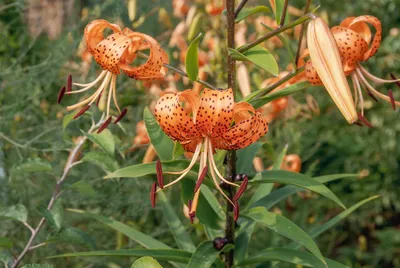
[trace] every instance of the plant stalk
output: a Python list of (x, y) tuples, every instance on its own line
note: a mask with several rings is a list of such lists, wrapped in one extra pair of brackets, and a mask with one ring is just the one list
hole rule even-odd
[[(226, 0), (227, 20), (227, 39), (228, 48), (234, 49), (235, 45), (235, 10), (235, 0)], [(233, 215), (234, 206), (229, 202), (227, 202), (226, 211), (226, 216), (225, 237), (233, 244), (235, 240), (235, 223)], [(233, 181), (236, 174), (236, 155), (235, 151), (229, 151), (227, 154), (227, 179)], [(234, 59), (228, 55), (228, 88), (232, 88), (235, 93), (236, 71), (236, 64)], [(225, 268), (231, 268), (234, 263), (234, 252), (235, 251), (231, 250), (225, 254)], [(228, 189), (228, 196), (232, 201), (234, 194), (234, 190), (231, 186)]]

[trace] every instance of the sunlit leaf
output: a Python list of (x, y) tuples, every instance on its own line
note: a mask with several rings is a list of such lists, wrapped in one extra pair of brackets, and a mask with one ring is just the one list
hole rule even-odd
[(21, 204), (16, 204), (18, 205), (14, 205), (6, 207), (0, 207), (0, 221), (2, 218), (9, 219), (13, 219), (18, 221), (25, 222), (27, 221), (28, 212), (25, 206)]
[(145, 256), (147, 257), (143, 257), (137, 260), (132, 264), (131, 268), (162, 268), (162, 267), (156, 260), (151, 257)]
[(196, 81), (198, 76), (199, 67), (198, 58), (198, 45), (202, 35), (201, 32), (191, 43), (186, 53), (185, 64), (186, 70), (188, 77), (191, 81)]
[(150, 110), (146, 107), (143, 114), (144, 120), (149, 137), (158, 155), (161, 160), (171, 160), (173, 155), (174, 142), (163, 132), (158, 123), (155, 119)]
[(104, 129), (100, 134), (94, 133), (87, 133), (85, 134), (92, 142), (96, 144), (105, 152), (111, 156), (114, 156), (115, 146), (115, 142), (113, 134), (107, 129)]
[(323, 257), (318, 247), (309, 235), (294, 223), (286, 218), (284, 216), (267, 211), (264, 207), (256, 207), (249, 210), (250, 211), (243, 216), (250, 218), (260, 224), (298, 243), (305, 247), (319, 259), (326, 267), (326, 262)]
[(236, 24), (237, 23), (241, 21), (251, 15), (258, 13), (269, 13), (270, 11), (270, 9), (268, 7), (264, 6), (255, 6), (257, 7), (242, 8), (242, 9), (237, 16), (235, 20)]
[(211, 267), (211, 266), (215, 261), (220, 254), (222, 252), (226, 252), (232, 249), (233, 249), (233, 245), (231, 244), (226, 245), (222, 250), (219, 250), (215, 249), (212, 241), (204, 241), (197, 247), (195, 252), (193, 254), (187, 266), (187, 268), (206, 268)]

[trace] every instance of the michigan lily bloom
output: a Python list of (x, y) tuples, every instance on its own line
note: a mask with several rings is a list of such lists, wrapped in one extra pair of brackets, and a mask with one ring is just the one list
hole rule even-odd
[[(391, 90), (386, 95), (376, 90), (367, 79), (377, 84), (390, 83), (398, 82), (400, 80), (387, 80), (376, 77), (367, 71), (361, 64), (373, 56), (377, 51), (380, 45), (382, 37), (382, 33), (381, 22), (375, 17), (366, 15), (357, 17), (349, 17), (342, 21), (339, 26), (332, 27), (331, 31), (335, 40), (342, 60), (344, 75), (351, 77), (354, 93), (355, 105), (361, 107), (361, 114), (358, 115), (365, 123), (364, 114), (364, 102), (362, 93), (362, 89), (366, 90), (368, 94), (376, 100), (381, 99), (391, 103), (393, 107), (400, 106), (400, 102), (394, 100)], [(312, 84), (317, 85), (325, 84), (314, 63), (310, 50), (311, 61), (306, 64), (306, 74), (308, 79)], [(373, 37), (369, 25), (373, 25), (375, 32)]]
[[(222, 195), (238, 209), (237, 201), (238, 196), (230, 200), (220, 187), (220, 181), (239, 188), (238, 193), (242, 194), (247, 183), (243, 181), (240, 186), (224, 178), (218, 169), (213, 156), (217, 149), (226, 150), (236, 150), (248, 146), (268, 132), (268, 124), (266, 119), (249, 104), (244, 102), (235, 103), (232, 89), (220, 90), (212, 90), (205, 88), (201, 98), (194, 90), (186, 90), (182, 92), (165, 94), (157, 102), (154, 112), (156, 118), (163, 131), (173, 140), (180, 142), (186, 152), (192, 152), (193, 156), (187, 168), (178, 172), (167, 172), (181, 176), (164, 186), (161, 179), (161, 164), (157, 169), (158, 179), (158, 191), (171, 186), (183, 179), (199, 159), (200, 165), (198, 179), (194, 193), (194, 197), (189, 206), (189, 215), (194, 219), (200, 193), (200, 187), (207, 173), (210, 174), (215, 186)], [(190, 105), (191, 113), (187, 113), (181, 103), (186, 102)], [(155, 194), (155, 183), (152, 189), (152, 200), (154, 206)]]
[[(60, 102), (64, 94), (73, 94), (82, 93), (94, 88), (96, 88), (93, 94), (84, 100), (74, 105), (68, 106), (66, 110), (82, 109), (74, 116), (77, 117), (84, 113), (94, 103), (98, 103), (103, 96), (107, 106), (106, 111), (106, 123), (111, 121), (110, 110), (111, 98), (119, 113), (119, 115), (113, 123), (117, 123), (126, 113), (126, 108), (122, 112), (117, 102), (116, 93), (116, 84), (117, 76), (123, 71), (128, 77), (140, 80), (162, 79), (166, 73), (166, 69), (162, 65), (169, 62), (166, 54), (160, 47), (156, 40), (145, 34), (133, 31), (127, 28), (121, 30), (118, 25), (112, 24), (105, 20), (95, 20), (88, 24), (85, 29), (84, 34), (87, 50), (94, 58), (97, 63), (104, 69), (94, 81), (85, 84), (77, 83), (72, 83), (72, 79), (69, 75), (67, 87), (62, 90), (59, 95), (58, 102)], [(138, 52), (148, 49), (149, 53), (147, 61), (143, 64), (136, 66), (130, 66), (137, 57)], [(107, 29), (113, 32), (105, 38), (103, 33)], [(72, 85), (82, 88), (81, 89), (72, 91)]]

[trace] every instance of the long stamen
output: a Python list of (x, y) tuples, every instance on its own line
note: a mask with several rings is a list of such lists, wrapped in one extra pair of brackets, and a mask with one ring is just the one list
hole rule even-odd
[(177, 172), (165, 172), (165, 173), (169, 174), (173, 174), (176, 175), (184, 173), (190, 170), (193, 166), (199, 155), (201, 151), (201, 149), (202, 143), (199, 143), (196, 147), (195, 151), (193, 155), (192, 160), (188, 167), (185, 169), (181, 171)]
[(237, 187), (241, 187), (240, 186), (227, 180), (222, 176), (218, 170), (218, 169), (215, 162), (214, 157), (212, 155), (212, 145), (210, 140), (208, 143), (208, 144), (211, 157), (210, 158), (210, 164), (211, 164), (213, 169), (215, 170), (217, 175), (221, 180), (227, 184)]
[(240, 187), (236, 193), (233, 198), (233, 202), (234, 201), (240, 200), (239, 199), (243, 194), (247, 187), (248, 183), (248, 178), (246, 175), (246, 177), (241, 184)]
[[(357, 108), (358, 104), (358, 95), (357, 86), (355, 81), (356, 77), (355, 74), (352, 74), (351, 76), (353, 87), (354, 96), (355, 100), (354, 102)], [(362, 95), (359, 97), (362, 98)]]
[(92, 82), (86, 84), (78, 83), (73, 83), (74, 86), (83, 87), (85, 87), (91, 84), (94, 84), (98, 82), (108, 71), (104, 70), (103, 70), (97, 78)]
[(208, 169), (208, 167), (206, 166), (204, 166), (203, 170), (198, 179), (196, 183), (196, 185), (194, 190), (195, 194), (199, 189), (206, 176)]
[(109, 82), (111, 73), (108, 73), (106, 77), (99, 88), (93, 95), (86, 99), (81, 102), (71, 106), (68, 106), (67, 109), (68, 111), (73, 110), (79, 107), (87, 104), (90, 103), (89, 106), (91, 103), (89, 102), (92, 102), (97, 99), (97, 98), (104, 88), (108, 83)]
[(234, 221), (236, 222), (238, 220), (239, 216), (239, 211), (240, 209), (238, 201), (236, 201), (238, 200), (234, 201)]
[(358, 79), (356, 74), (353, 74), (352, 76), (352, 80), (354, 77), (354, 82), (353, 82), (355, 85), (356, 90), (357, 88), (358, 94), (360, 97), (361, 114), (364, 115), (364, 102), (361, 89), (360, 83)]
[(150, 196), (151, 203), (153, 208), (155, 207), (156, 198), (156, 194), (157, 184), (158, 183), (154, 182), (151, 187)]
[[(216, 187), (219, 192), (233, 205), (235, 204), (230, 200), (230, 199), (223, 191), (220, 186), (217, 180), (215, 173), (215, 170), (212, 166), (210, 170), (211, 176)], [(208, 161), (211, 162), (213, 158), (212, 153), (208, 154)]]
[(72, 90), (72, 75), (70, 75), (72, 74), (68, 75), (67, 82), (67, 86), (66, 91), (69, 92)]
[(88, 105), (86, 106), (79, 111), (78, 112), (73, 118), (74, 119), (78, 118), (80, 116), (86, 112), (90, 107), (90, 105)]
[(113, 82), (112, 88), (113, 96), (113, 100), (116, 107), (119, 112), (119, 114), (121, 114), (121, 110), (118, 104), (116, 94), (116, 75), (113, 75), (113, 79), (114, 77)]
[[(198, 158), (199, 154), (197, 153), (197, 154), (195, 153), (190, 164), (189, 164), (188, 168), (185, 169), (185, 173), (184, 171), (183, 174), (173, 181), (169, 183), (164, 186), (164, 189), (169, 187), (180, 181), (180, 180), (186, 176), (186, 175), (190, 170), (196, 162)], [(201, 148), (201, 144), (199, 144), (198, 147)], [(167, 173), (171, 174), (171, 172), (164, 172)], [(156, 190), (158, 191), (162, 190), (160, 189)], [(201, 151), (199, 150), (198, 150), (199, 152)], [(197, 149), (195, 150), (197, 151)]]
[(66, 94), (74, 94), (84, 92), (90, 89), (95, 85), (106, 75), (107, 71), (103, 71), (94, 81), (87, 84), (79, 84), (75, 83), (72, 85), (75, 85), (80, 86), (78, 85), (85, 87), (79, 90), (71, 91), (70, 91)]
[[(364, 85), (370, 90), (372, 94), (388, 102), (391, 102), (390, 97), (387, 96), (381, 93), (372, 87), (365, 78), (362, 74), (361, 72), (357, 67), (356, 71), (358, 74), (358, 76), (361, 80)], [(395, 100), (395, 105), (398, 106), (400, 106), (400, 102), (396, 101)]]
[(365, 124), (367, 127), (372, 128), (373, 128), (373, 126), (363, 115), (359, 114), (358, 113), (359, 117), (359, 118), (363, 124)]
[(390, 80), (383, 79), (375, 76), (373, 75), (364, 68), (361, 64), (357, 64), (359, 70), (366, 76), (374, 82), (379, 84), (386, 83), (392, 83), (399, 82), (400, 80), (400, 79)]
[(111, 98), (113, 89), (113, 81), (115, 76), (113, 74), (112, 79), (112, 81), (110, 86), (108, 94), (107, 109), (106, 114), (107, 112), (107, 116), (109, 116), (110, 106), (111, 102)]
[[(193, 219), (195, 216), (196, 211), (200, 194), (200, 186), (207, 172), (207, 167), (206, 165), (207, 161), (205, 153), (206, 155), (206, 150), (200, 154), (200, 170), (202, 170), (202, 172), (201, 174), (199, 173), (197, 182), (195, 188), (195, 194), (189, 210), (189, 215), (191, 219), (192, 224), (193, 223)], [(199, 182), (200, 180), (200, 184)]]

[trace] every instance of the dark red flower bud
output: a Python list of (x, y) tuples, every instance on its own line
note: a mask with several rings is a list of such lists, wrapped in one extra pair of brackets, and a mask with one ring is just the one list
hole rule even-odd
[(217, 237), (213, 240), (213, 242), (214, 248), (219, 251), (222, 250), (225, 245), (229, 243), (228, 239), (227, 238)]

